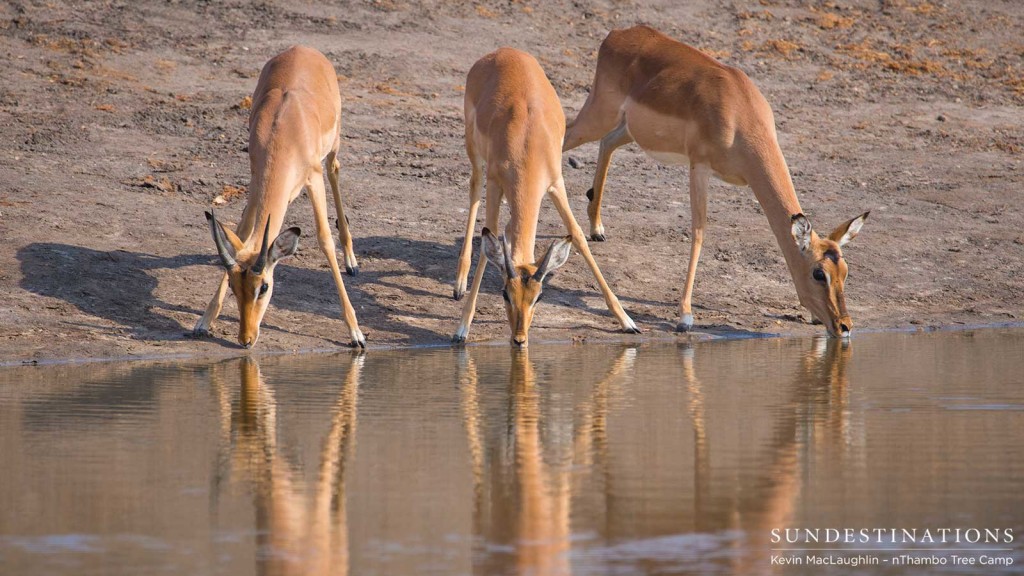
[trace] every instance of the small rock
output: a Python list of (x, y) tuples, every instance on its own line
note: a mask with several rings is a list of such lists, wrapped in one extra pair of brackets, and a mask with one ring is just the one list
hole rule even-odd
[(936, 119), (940, 122), (945, 122), (947, 118), (946, 117), (944, 114), (939, 114)]
[(569, 165), (573, 168), (575, 169), (579, 169), (583, 166), (582, 165), (575, 157), (570, 156), (568, 160)]

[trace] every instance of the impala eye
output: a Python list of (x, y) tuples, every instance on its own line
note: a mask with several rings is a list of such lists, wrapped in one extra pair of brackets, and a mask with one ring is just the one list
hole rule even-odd
[(258, 297), (263, 297), (267, 292), (269, 288), (269, 284), (265, 283), (263, 283), (260, 288), (258, 293)]
[(508, 293), (507, 290), (503, 290), (502, 293), (503, 299), (508, 303), (510, 303), (510, 298)]
[(813, 270), (812, 275), (814, 279), (819, 282), (826, 282), (826, 276), (824, 272), (821, 268), (817, 268)]

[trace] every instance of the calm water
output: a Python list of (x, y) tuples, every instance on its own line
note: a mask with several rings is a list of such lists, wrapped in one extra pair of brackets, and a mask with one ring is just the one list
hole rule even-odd
[[(1024, 559), (1024, 330), (988, 330), (923, 334), (862, 334), (847, 346), (819, 339), (783, 339), (644, 346), (535, 346), (525, 354), (503, 346), (193, 362), (9, 368), (0, 373), (0, 573), (7, 574), (538, 574), (843, 574), (1020, 573)], [(999, 544), (772, 543), (772, 530), (878, 527), (914, 529), (962, 528), (1013, 530), (1013, 542)], [(867, 555), (890, 560), (906, 546), (949, 558), (951, 549), (974, 549), (963, 556), (1011, 558), (1016, 565), (930, 568), (915, 566), (772, 566), (772, 556), (806, 556), (772, 548), (843, 547), (833, 558)]]

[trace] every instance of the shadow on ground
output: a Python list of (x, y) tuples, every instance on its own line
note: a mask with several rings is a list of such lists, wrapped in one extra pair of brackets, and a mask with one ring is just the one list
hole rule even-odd
[[(22, 275), (20, 287), (32, 293), (65, 301), (87, 315), (102, 318), (124, 327), (133, 339), (156, 341), (183, 340), (191, 329), (159, 311), (186, 313), (198, 319), (212, 294), (191, 292), (177, 295), (178, 302), (167, 302), (153, 295), (159, 283), (151, 271), (196, 266), (209, 267), (201, 273), (217, 276), (221, 273), (214, 254), (186, 254), (169, 257), (120, 250), (106, 251), (60, 243), (33, 243), (17, 251)], [(402, 335), (409, 344), (445, 343), (458, 324), (458, 316), (437, 312), (440, 302), (449, 302), (460, 243), (448, 244), (386, 236), (356, 239), (357, 255), (405, 262), (407, 270), (378, 271), (364, 264), (357, 277), (344, 277), (346, 288), (359, 313), (360, 326), (368, 333), (382, 331)], [(316, 269), (280, 264), (275, 275), (277, 286), (271, 308), (323, 316), (338, 321), (338, 331), (323, 337), (342, 346), (346, 345), (339, 304), (331, 275), (318, 248), (305, 246), (303, 263)], [(550, 286), (551, 294), (546, 306), (567, 307), (610, 319), (604, 305), (588, 306), (586, 299), (601, 298), (598, 291), (561, 289), (556, 278)], [(619, 296), (632, 317), (646, 327), (673, 328), (665, 319), (631, 309), (629, 304), (665, 307), (665, 303)], [(721, 336), (755, 337), (764, 335), (724, 326), (697, 327), (699, 331)], [(481, 298), (493, 297), (502, 290), (497, 272), (486, 273)], [(264, 321), (263, 329), (306, 336), (300, 328), (279, 324), (271, 312)], [(378, 286), (401, 292), (407, 299), (382, 299), (365, 289), (369, 286)], [(416, 326), (400, 318), (418, 318), (444, 327), (442, 331)], [(219, 322), (237, 324), (229, 302)], [(233, 347), (235, 342), (217, 337), (216, 342)], [(595, 330), (594, 325), (565, 328)], [(585, 266), (580, 272), (590, 277)]]
[(85, 247), (54, 243), (34, 243), (21, 248), (17, 254), (22, 275), (20, 285), (23, 289), (39, 295), (63, 300), (88, 315), (108, 320), (128, 328), (133, 337), (146, 340), (176, 340), (181, 338), (184, 327), (170, 317), (153, 312), (159, 310), (200, 314), (195, 308), (164, 302), (153, 295), (158, 283), (147, 271), (158, 269), (171, 269), (215, 263), (212, 255), (187, 254), (171, 257), (162, 257), (120, 250), (101, 251)]

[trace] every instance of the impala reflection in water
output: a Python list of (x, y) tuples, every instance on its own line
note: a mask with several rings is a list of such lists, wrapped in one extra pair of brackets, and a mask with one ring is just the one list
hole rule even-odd
[[(979, 528), (1023, 533), (1024, 399), (1019, 380), (1024, 364), (1024, 333), (1015, 329), (928, 334), (861, 334), (855, 341), (786, 339), (637, 346), (533, 346), (522, 351), (499, 347), (236, 359), (214, 362), (100, 364), (6, 369), (0, 380), (0, 572), (15, 574), (132, 574), (157, 571), (196, 574), (848, 574), (849, 566), (780, 565), (772, 559), (829, 554), (831, 558), (877, 557), (880, 564), (861, 563), (857, 574), (921, 574), (919, 565), (891, 563), (897, 555), (942, 556), (948, 546), (912, 543), (910, 553), (879, 542), (831, 545), (772, 541), (773, 533), (835, 528)], [(1024, 559), (1016, 540), (996, 552), (961, 550), (956, 554), (1000, 556), (1017, 563), (950, 567), (951, 573), (1012, 574)], [(829, 553), (794, 549), (840, 547)]]
[(364, 357), (354, 358), (331, 412), (330, 427), (323, 440), (314, 484), (307, 488), (302, 485), (301, 475), (287, 459), (278, 444), (277, 405), (273, 389), (261, 376), (256, 360), (245, 359), (238, 362), (240, 387), (237, 411), (222, 413), (222, 418), (229, 419), (232, 479), (242, 480), (250, 486), (255, 511), (257, 564), (260, 573), (271, 575), (299, 574), (316, 575), (348, 575), (348, 534), (346, 518), (345, 465), (354, 448), (358, 381)]

